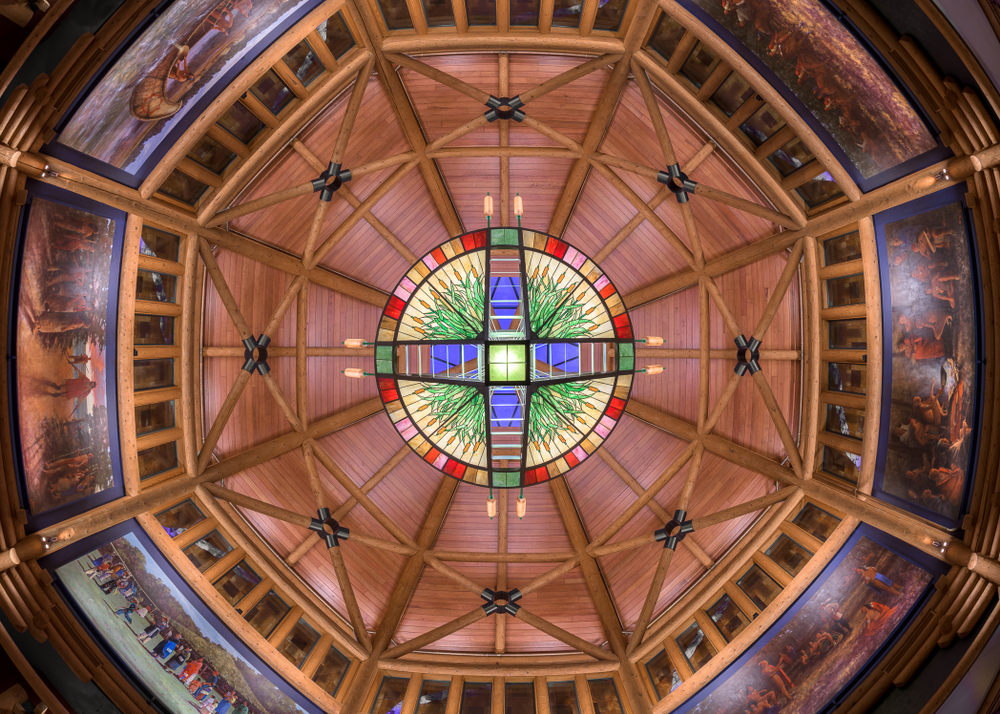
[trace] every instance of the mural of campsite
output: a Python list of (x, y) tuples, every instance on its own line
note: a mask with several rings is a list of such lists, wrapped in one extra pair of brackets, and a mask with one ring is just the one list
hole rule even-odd
[(305, 711), (272, 684), (268, 677), (236, 652), (228, 640), (198, 610), (163, 571), (134, 534), (129, 533), (56, 569), (57, 576), (75, 603), (114, 653), (166, 708), (176, 714), (299, 714)]
[(908, 100), (868, 51), (818, 0), (688, 0), (697, 5), (733, 35), (783, 82), (827, 130), (864, 178), (870, 178), (935, 148), (936, 144), (927, 127)]
[(25, 232), (16, 325), (16, 379), (22, 462), (28, 508), (34, 516), (112, 487), (114, 482), (109, 439), (106, 356), (107, 318), (115, 220), (35, 196), (31, 202)]
[(234, 67), (278, 25), (310, 0), (176, 0), (132, 44), (101, 79), (70, 118), (58, 137), (58, 143), (118, 168), (135, 174), (171, 129), (183, 118), (188, 108), (208, 93), (218, 80)]
[(956, 203), (885, 224), (885, 237), (888, 258), (892, 324), (892, 372), (888, 451), (882, 488), (889, 493), (954, 521), (959, 517), (967, 480), (976, 389), (976, 329), (975, 300), (968, 240), (962, 205)]
[(860, 537), (844, 558), (808, 600), (775, 635), (709, 694), (685, 711), (694, 714), (812, 714), (823, 709), (875, 655), (919, 600), (931, 578), (928, 572), (866, 537)]

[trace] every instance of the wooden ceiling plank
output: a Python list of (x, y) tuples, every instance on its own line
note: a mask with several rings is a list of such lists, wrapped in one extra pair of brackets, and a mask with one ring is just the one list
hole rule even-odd
[(384, 52), (383, 56), (389, 61), (418, 73), (438, 83), (470, 98), (480, 104), (485, 104), (490, 98), (490, 93), (476, 87), (456, 77), (404, 54)]
[(763, 370), (759, 370), (752, 375), (753, 381), (766, 405), (768, 413), (777, 430), (789, 460), (795, 473), (801, 478), (807, 478), (812, 476), (804, 472), (802, 461), (798, 446), (792, 434)]
[[(624, 40), (622, 58), (617, 62), (596, 108), (583, 143), (585, 154), (574, 165), (550, 222), (548, 233), (561, 236), (568, 223), (570, 214), (582, 189), (591, 165), (589, 155), (598, 148), (613, 118), (615, 109), (629, 76), (632, 55), (639, 49), (649, 30), (656, 15), (655, 0), (633, 0), (639, 4)], [(592, 4), (595, 15), (597, 3), (593, 0)], [(581, 24), (581, 36), (588, 34), (584, 32)]]
[[(621, 622), (615, 610), (612, 597), (596, 561), (586, 552), (589, 545), (584, 528), (565, 479), (555, 479), (550, 483), (561, 518), (573, 545), (581, 557), (581, 566), (587, 588), (596, 609), (609, 644), (620, 663), (619, 671), (623, 685), (623, 693), (634, 714), (650, 714), (651, 705), (636, 667), (627, 658), (626, 645)], [(589, 686), (583, 696), (589, 697)]]
[[(685, 449), (655, 481), (610, 524), (599, 536), (591, 541), (590, 549), (603, 545), (615, 535), (675, 477), (697, 450), (698, 445), (696, 440), (688, 444)], [(588, 553), (593, 553), (589, 549)]]
[(414, 168), (421, 162), (414, 160), (400, 166), (373, 191), (347, 218), (342, 221), (331, 235), (325, 240), (305, 267), (309, 269), (315, 268), (318, 264), (333, 248), (363, 217), (377, 203), (393, 188)]
[[(380, 467), (378, 471), (361, 486), (361, 491), (366, 494), (372, 490), (407, 457), (412, 451), (408, 445), (404, 445), (396, 454)], [(312, 546), (316, 544), (316, 539), (308, 535), (292, 552), (286, 560), (291, 564), (298, 562)], [(359, 502), (352, 495), (333, 512), (332, 517), (339, 521), (343, 520), (347, 515)]]
[(358, 502), (361, 506), (401, 543), (412, 546), (417, 545), (401, 527), (370, 499), (336, 463), (321, 445), (313, 441), (312, 446), (315, 456), (324, 467)]
[(199, 453), (197, 466), (199, 475), (204, 473), (212, 457), (212, 453), (222, 433), (253, 373), (242, 368), (224, 400), (204, 440)]
[(565, 71), (545, 81), (518, 95), (524, 105), (537, 100), (549, 93), (583, 77), (597, 70), (617, 62), (623, 57), (623, 53), (608, 53)]
[[(660, 597), (666, 575), (675, 549), (664, 547), (650, 587), (636, 623), (633, 629), (633, 634), (628, 646), (628, 651), (632, 651), (635, 647), (641, 643), (652, 617), (653, 610)], [(676, 505), (676, 511), (686, 514), (700, 470), (704, 451), (704, 447), (699, 443), (692, 457), (686, 480)]]
[(710, 514), (692, 519), (692, 524), (696, 531), (700, 530), (758, 511), (785, 500), (797, 490), (793, 487), (784, 487), (762, 497)]
[(617, 661), (617, 656), (611, 652), (602, 649), (541, 617), (536, 615), (522, 606), (517, 611), (515, 617), (538, 630), (580, 651), (590, 655), (598, 660), (609, 661)]
[(478, 607), (473, 610), (404, 643), (386, 651), (380, 658), (387, 666), (391, 666), (392, 660), (420, 649), (429, 644), (461, 630), (483, 619), (488, 616), (483, 607)]
[(609, 167), (593, 159), (592, 166), (607, 180), (637, 209), (642, 213), (645, 219), (651, 223), (664, 238), (681, 256), (693, 269), (696, 264), (694, 256), (688, 248), (644, 200), (622, 179)]
[(343, 699), (345, 712), (359, 711), (362, 703), (379, 674), (380, 660), (390, 642), (416, 586), (424, 564), (423, 553), (433, 545), (459, 483), (456, 479), (445, 477), (417, 538), (418, 553), (411, 556), (393, 590), (381, 622), (377, 627), (373, 641), (373, 656), (361, 664), (351, 689)]
[[(365, 220), (406, 260), (411, 264), (416, 262), (417, 258), (370, 210), (363, 216)], [(291, 144), (292, 148), (301, 156), (320, 174), (326, 168), (315, 154), (298, 139), (294, 139)], [(343, 184), (337, 191), (335, 195), (342, 197), (353, 208), (357, 209), (363, 202), (350, 189), (347, 184)], [(304, 260), (309, 254), (308, 247), (315, 244), (326, 214), (318, 223), (315, 217), (307, 241), (307, 250), (303, 253)]]

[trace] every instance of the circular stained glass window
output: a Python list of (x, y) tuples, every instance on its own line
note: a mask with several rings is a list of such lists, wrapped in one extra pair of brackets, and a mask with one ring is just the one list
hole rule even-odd
[(597, 451), (621, 418), (632, 386), (635, 354), (632, 327), (620, 294), (595, 262), (565, 242), (546, 234), (515, 228), (492, 228), (462, 235), (439, 246), (413, 265), (396, 287), (381, 317), (374, 349), (379, 392), (391, 421), (413, 450), (434, 467), (455, 478), (493, 488), (521, 488), (562, 475)]

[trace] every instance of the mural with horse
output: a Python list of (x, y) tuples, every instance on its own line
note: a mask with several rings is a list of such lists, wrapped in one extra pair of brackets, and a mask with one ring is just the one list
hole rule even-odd
[(309, 0), (177, 0), (142, 33), (99, 81), (70, 119), (59, 136), (57, 142), (130, 173), (137, 171), (194, 102), (212, 90), (223, 75), (242, 60), (276, 26)]
[(892, 315), (892, 370), (889, 448), (886, 460), (883, 490), (955, 521), (959, 516), (967, 480), (976, 389), (976, 325), (974, 288), (968, 238), (962, 204), (955, 203), (885, 225)]
[(111, 465), (105, 356), (109, 325), (107, 318), (115, 220), (73, 207), (36, 197), (30, 205), (25, 232), (16, 325), (16, 376), (18, 415), (25, 486), (30, 513), (39, 514), (111, 487), (114, 481)]
[(869, 178), (935, 148), (936, 143), (918, 113), (879, 63), (843, 24), (818, 0), (691, 0), (729, 31), (771, 70), (810, 111), (839, 145), (864, 178)]

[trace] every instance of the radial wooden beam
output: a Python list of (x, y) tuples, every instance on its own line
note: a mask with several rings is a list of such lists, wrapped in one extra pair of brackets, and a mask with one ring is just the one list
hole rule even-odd
[[(642, 495), (645, 489), (610, 453), (606, 447), (598, 450), (598, 454), (613, 471), (638, 495)], [(682, 541), (682, 545), (690, 551), (706, 568), (714, 567), (714, 562), (693, 537), (689, 536)], [(667, 523), (673, 517), (654, 499), (650, 499), (645, 506), (663, 523)], [(616, 544), (609, 546), (602, 546), (594, 549), (593, 554), (595, 558), (607, 554), (621, 551), (615, 550), (601, 552), (607, 548), (613, 548)], [(732, 357), (731, 351), (728, 356)]]
[(800, 478), (804, 477), (803, 465), (798, 445), (793, 436), (763, 370), (753, 373), (752, 378), (767, 408), (768, 413), (774, 425), (785, 448), (787, 456), (795, 472)]
[[(509, 493), (507, 489), (500, 489), (498, 496), (498, 536), (497, 555), (506, 555), (508, 546), (509, 510)], [(504, 655), (506, 648), (506, 617), (498, 616), (495, 623), (495, 653)], [(507, 562), (498, 562), (496, 574), (496, 591), (506, 591), (508, 587), (507, 576)], [(502, 225), (509, 225), (505, 221)]]
[[(674, 549), (664, 547), (649, 590), (634, 628), (632, 637), (627, 650), (632, 651), (642, 641), (652, 616), (654, 608), (660, 596), (673, 554)], [(704, 450), (703, 446), (699, 443), (692, 457), (687, 477), (676, 505), (676, 511), (687, 511), (700, 470)]]
[(631, 57), (641, 46), (651, 28), (652, 23), (657, 13), (655, 0), (636, 0), (638, 4), (624, 39), (622, 57), (615, 65), (592, 117), (583, 145), (585, 153), (575, 164), (571, 171), (552, 218), (547, 232), (554, 235), (562, 235), (591, 167), (590, 154), (597, 150), (613, 117), (621, 94), (629, 78)]
[(390, 533), (401, 543), (415, 547), (416, 545), (412, 538), (391, 518), (371, 500), (336, 463), (319, 443), (312, 442), (312, 447), (316, 458), (324, 467), (358, 503)]
[(436, 497), (417, 537), (418, 552), (410, 557), (394, 587), (372, 641), (373, 649), (372, 657), (360, 664), (350, 689), (343, 697), (344, 712), (357, 712), (379, 673), (379, 660), (385, 653), (417, 584), (424, 565), (424, 554), (432, 545), (438, 534), (459, 481), (449, 477), (443, 477)]
[(473, 100), (477, 103), (485, 105), (490, 98), (490, 93), (474, 86), (456, 77), (404, 54), (386, 52), (382, 55), (389, 61), (418, 73)]
[(699, 448), (697, 440), (690, 442), (684, 450), (657, 479), (610, 524), (599, 536), (594, 539), (588, 547), (588, 553), (592, 553), (592, 549), (605, 543), (613, 537), (673, 479)]
[[(678, 163), (670, 138), (651, 84), (643, 68), (633, 60), (632, 66), (635, 77), (658, 138), (666, 167), (672, 166)], [(684, 223), (695, 261), (694, 269), (702, 269), (704, 265), (704, 256), (698, 231), (695, 223), (690, 201), (678, 204)]]
[(766, 495), (711, 514), (691, 519), (695, 531), (707, 528), (758, 511), (785, 500), (795, 493), (796, 487), (784, 487)]
[(536, 615), (522, 606), (517, 611), (515, 617), (538, 630), (598, 660), (609, 661), (617, 661), (616, 655), (599, 647)]
[[(328, 550), (335, 573), (357, 640), (367, 652), (371, 653), (371, 644), (356, 595), (349, 576), (341, 549), (338, 544)], [(326, 492), (320, 480), (311, 442), (305, 442), (302, 447), (303, 456), (305, 460), (309, 484), (318, 510), (328, 507)]]
[[(435, 161), (426, 155), (427, 145), (422, 128), (398, 73), (386, 57), (386, 52), (393, 53), (384, 46), (386, 38), (382, 35), (382, 20), (374, 15), (378, 12), (376, 6), (360, 1), (352, 6), (362, 20), (361, 26), (357, 27), (363, 43), (372, 49), (377, 59), (377, 73), (392, 102), (394, 112), (410, 147), (418, 156), (420, 170), (447, 233), (453, 236), (463, 233), (461, 220), (452, 202), (441, 174)], [(421, 36), (425, 41), (431, 35)]]
[(597, 563), (587, 552), (588, 542), (584, 527), (570, 493), (565, 479), (554, 479), (550, 483), (561, 518), (574, 547), (580, 555), (580, 565), (588, 591), (596, 609), (611, 650), (620, 660), (620, 675), (626, 696), (636, 714), (650, 714), (651, 705), (639, 671), (628, 659), (622, 624), (617, 615), (609, 589)]
[[(510, 225), (511, 206), (510, 187), (510, 156), (500, 156), (500, 195), (499, 199), (500, 211), (500, 225)], [(501, 97), (509, 97), (510, 89), (510, 70), (509, 55), (501, 52), (498, 56), (498, 90)], [(507, 148), (510, 144), (510, 121), (501, 121), (499, 128), (500, 147)], [(497, 618), (496, 631), (497, 654), (503, 653), (505, 626), (504, 618)], [(504, 497), (500, 505), (506, 504), (506, 490), (500, 490)], [(498, 566), (498, 588), (501, 575), (501, 566)], [(506, 573), (503, 566), (504, 578)]]
[(457, 632), (489, 616), (482, 607), (478, 607), (465, 614), (386, 651), (381, 657), (384, 660), (392, 660), (420, 649), (434, 642)]

